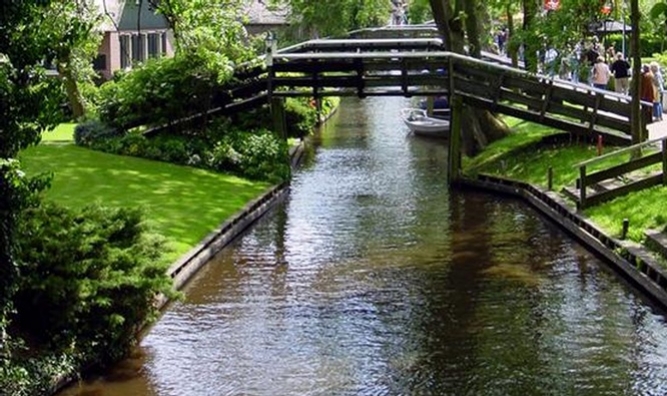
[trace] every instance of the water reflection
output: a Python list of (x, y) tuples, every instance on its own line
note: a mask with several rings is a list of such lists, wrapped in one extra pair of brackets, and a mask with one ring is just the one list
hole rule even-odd
[(410, 138), (398, 120), (398, 110), (406, 104), (403, 99), (346, 99), (332, 127), (325, 132), (310, 164), (296, 174), (288, 200), (206, 267), (187, 288), (187, 300), (173, 304), (144, 340), (135, 357), (109, 375), (86, 387), (70, 390), (68, 394), (135, 395), (576, 395), (664, 394), (667, 390), (667, 330), (662, 316), (657, 315), (590, 254), (520, 202), (478, 193), (448, 191), (445, 184), (446, 151), (443, 143)]

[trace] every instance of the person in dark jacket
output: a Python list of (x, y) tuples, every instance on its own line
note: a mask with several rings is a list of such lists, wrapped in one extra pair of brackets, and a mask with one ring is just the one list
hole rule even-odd
[(624, 59), (623, 53), (620, 52), (616, 54), (616, 60), (612, 64), (610, 69), (613, 74), (615, 81), (615, 92), (620, 93), (627, 95), (629, 91), (630, 64)]
[[(655, 98), (655, 93), (653, 83), (653, 75), (651, 72), (649, 65), (642, 65), (642, 72), (640, 84), (640, 99), (646, 102), (653, 103)], [(642, 106), (643, 118), (647, 123), (651, 123), (652, 121), (653, 112), (652, 107)]]

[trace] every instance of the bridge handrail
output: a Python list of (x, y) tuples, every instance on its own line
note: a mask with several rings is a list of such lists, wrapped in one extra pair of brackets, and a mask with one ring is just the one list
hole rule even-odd
[[(504, 65), (495, 63), (490, 63), (480, 59), (448, 51), (434, 51), (432, 52), (409, 52), (375, 53), (339, 52), (317, 53), (284, 53), (276, 54), (275, 58), (292, 59), (307, 59), (318, 58), (322, 59), (339, 58), (365, 59), (370, 58), (437, 58), (439, 57), (445, 59), (450, 58), (487, 67), (522, 76), (526, 75), (553, 81), (555, 86), (568, 87), (576, 89), (584, 89), (588, 92), (598, 93), (610, 98), (628, 102), (632, 99), (630, 96), (582, 84), (575, 83), (567, 81), (561, 81), (551, 77)], [(648, 102), (642, 102), (643, 105), (653, 105)]]
[(664, 146), (666, 139), (667, 141), (667, 136), (662, 137), (650, 140), (630, 146), (625, 147), (621, 149), (590, 159), (583, 161), (573, 165), (573, 168), (578, 168), (602, 161), (603, 160), (624, 153), (657, 143), (662, 141)]

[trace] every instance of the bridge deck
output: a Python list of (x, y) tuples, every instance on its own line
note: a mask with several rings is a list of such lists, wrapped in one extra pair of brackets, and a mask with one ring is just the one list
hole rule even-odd
[(631, 97), (583, 85), (554, 80), (548, 77), (458, 54), (441, 51), (402, 51), (398, 52), (338, 52), (284, 53), (276, 54), (271, 73), (272, 87), (277, 88), (271, 94), (277, 96), (313, 96), (336, 95), (378, 96), (399, 95), (405, 96), (443, 94), (461, 96), (467, 104), (539, 123), (589, 137), (598, 134), (609, 135), (616, 138), (616, 142), (629, 140)]
[[(271, 67), (256, 66), (236, 73), (235, 84), (219, 88), (213, 101), (214, 108), (200, 117), (204, 119), (211, 115), (231, 113), (265, 104), (270, 97), (307, 96), (375, 96), (458, 95), (467, 104), (539, 123), (587, 137), (602, 134), (611, 136), (606, 142), (624, 143), (629, 141), (631, 97), (586, 86), (564, 82), (500, 64), (497, 58), (487, 61), (443, 51), (437, 28), (431, 25), (367, 29), (351, 32), (347, 39), (324, 39), (312, 40), (282, 49), (266, 59), (272, 63)], [(195, 121), (197, 116), (187, 118), (188, 122)]]

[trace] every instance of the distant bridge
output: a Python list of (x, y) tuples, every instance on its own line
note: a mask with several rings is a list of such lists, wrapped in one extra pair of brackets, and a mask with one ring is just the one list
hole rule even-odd
[(442, 42), (435, 27), (430, 25), (385, 27), (349, 32), (349, 37), (311, 40), (267, 54), (265, 60), (270, 66), (260, 65), (236, 71), (233, 85), (220, 88), (214, 99), (214, 108), (206, 114), (195, 115), (182, 122), (194, 122), (205, 116), (235, 113), (266, 104), (270, 99), (303, 96), (317, 98), (325, 96), (402, 96), (406, 97), (440, 95), (460, 98), (464, 104), (516, 117), (566, 131), (576, 136), (588, 138), (604, 135), (608, 143), (625, 144), (630, 142), (631, 97), (581, 84), (576, 84), (510, 67), (506, 58), (486, 53), (479, 59), (444, 51)]

